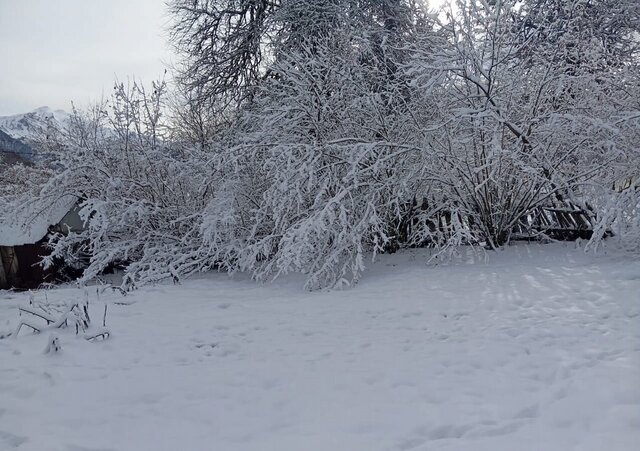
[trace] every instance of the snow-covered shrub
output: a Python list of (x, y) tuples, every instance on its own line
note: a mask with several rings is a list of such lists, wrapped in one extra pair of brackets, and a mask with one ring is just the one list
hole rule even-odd
[[(619, 30), (610, 35), (598, 23), (599, 10), (582, 4), (568, 11), (564, 2), (549, 1), (549, 15), (539, 2), (506, 0), (498, 2), (459, 1), (444, 15), (432, 16), (416, 1), (293, 0), (278, 2), (263, 0), (172, 0), (170, 9), (176, 16), (172, 42), (183, 55), (177, 76), (180, 100), (168, 117), (164, 83), (155, 83), (150, 93), (137, 84), (116, 86), (112, 102), (84, 114), (75, 113), (64, 131), (47, 131), (46, 153), (57, 156), (50, 169), (55, 173), (40, 190), (36, 201), (44, 204), (62, 196), (76, 196), (86, 230), (53, 237), (51, 258), (88, 263), (82, 279), (92, 278), (114, 265), (124, 266), (126, 286), (182, 277), (212, 267), (251, 272), (259, 280), (294, 271), (307, 274), (307, 288), (349, 285), (357, 280), (365, 266), (365, 256), (406, 246), (431, 245), (441, 252), (471, 244), (497, 248), (508, 242), (515, 225), (540, 206), (563, 199), (596, 212), (600, 220), (593, 244), (611, 227), (626, 230), (624, 237), (634, 237), (638, 207), (630, 191), (611, 196), (594, 196), (621, 178), (638, 175), (638, 68), (633, 23), (612, 18)], [(624, 12), (633, 12), (634, 5), (626, 0), (606, 0)]]
[(599, 209), (600, 215), (594, 231), (594, 235), (591, 240), (587, 249), (592, 249), (597, 250), (601, 241), (611, 232), (614, 234), (614, 239), (621, 248), (633, 253), (640, 254), (640, 189), (637, 187), (631, 187), (619, 193), (609, 193), (608, 200)]
[[(351, 34), (350, 19), (341, 9), (334, 9), (336, 16), (328, 30), (317, 30), (313, 40), (298, 40), (269, 68), (269, 76), (258, 88), (251, 106), (244, 109), (232, 133), (236, 138), (225, 150), (228, 161), (235, 165), (234, 180), (227, 183), (227, 188), (217, 192), (205, 213), (205, 228), (209, 242), (230, 242), (221, 236), (235, 236), (232, 263), (238, 269), (252, 271), (256, 277), (263, 278), (293, 271), (308, 274), (307, 288), (348, 285), (357, 279), (364, 268), (364, 253), (381, 251), (393, 236), (388, 226), (415, 197), (416, 185), (422, 180), (421, 147), (414, 145), (406, 128), (409, 105), (389, 96), (393, 81), (388, 81), (381, 89), (379, 68), (365, 57), (370, 48), (357, 47), (362, 37)], [(237, 212), (236, 216), (223, 215), (230, 209)], [(238, 227), (244, 230), (244, 236), (237, 236)], [(229, 248), (214, 246), (219, 250)]]
[(508, 1), (494, 5), (463, 1), (435, 31), (427, 23), (395, 33), (393, 28), (368, 22), (339, 0), (315, 3), (294, 2), (281, 5), (275, 16), (285, 25), (295, 16), (296, 25), (284, 41), (274, 43), (276, 59), (251, 93), (251, 100), (240, 111), (217, 155), (228, 178), (207, 206), (203, 230), (211, 251), (230, 268), (252, 271), (258, 279), (297, 270), (308, 275), (307, 287), (341, 286), (356, 280), (364, 267), (364, 253), (388, 250), (401, 245), (432, 245), (448, 251), (462, 244), (485, 244), (492, 248), (506, 244), (516, 223), (538, 206), (563, 198), (581, 205), (580, 188), (629, 152), (629, 134), (612, 125), (620, 101), (612, 87), (628, 80), (619, 69), (601, 68), (595, 71), (577, 67), (574, 60), (557, 58), (558, 51), (584, 36), (562, 29), (563, 39), (552, 45), (540, 44), (531, 52), (531, 40), (524, 41), (515, 16), (516, 3)]
[(558, 24), (545, 22), (545, 26), (525, 31), (526, 20), (519, 21), (516, 2), (508, 1), (489, 3), (461, 0), (440, 27), (447, 41), (436, 51), (419, 44), (413, 50), (413, 60), (407, 67), (418, 85), (431, 86), (434, 78), (427, 69), (439, 67), (443, 73), (432, 106), (440, 113), (428, 129), (432, 139), (426, 141), (429, 168), (434, 173), (429, 204), (459, 220), (451, 222), (453, 228), (460, 225), (474, 237), (494, 248), (506, 244), (515, 224), (534, 208), (552, 199), (577, 197), (581, 187), (634, 150), (628, 131), (616, 126), (616, 111), (634, 101), (621, 87), (626, 85), (633, 93), (634, 78), (627, 75), (621, 67), (625, 62), (602, 67), (568, 58), (559, 58), (558, 53), (579, 44), (587, 36), (581, 27), (561, 26), (555, 35), (540, 41), (539, 36)]
[(83, 259), (87, 262), (82, 279), (89, 280), (113, 265), (122, 264), (126, 269), (124, 284), (128, 286), (168, 278), (178, 280), (181, 276), (209, 267), (208, 256), (201, 251), (200, 214), (210, 194), (208, 182), (211, 178), (206, 155), (195, 148), (170, 139), (164, 116), (165, 83), (154, 83), (150, 94), (136, 82), (128, 87), (120, 83), (116, 85), (111, 104), (98, 106), (87, 115), (75, 111), (68, 128), (48, 144), (48, 151), (57, 153), (57, 173), (41, 190), (40, 199), (71, 194), (77, 198), (85, 227), (83, 231), (55, 236), (51, 238), (52, 253), (44, 262), (51, 263), (56, 257), (71, 261)]

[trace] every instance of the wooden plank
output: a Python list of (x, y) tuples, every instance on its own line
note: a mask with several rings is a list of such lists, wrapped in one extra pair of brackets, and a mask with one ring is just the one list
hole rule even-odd
[(3, 254), (3, 247), (0, 247), (0, 289), (5, 289), (9, 288), (8, 282), (8, 278), (5, 269)]

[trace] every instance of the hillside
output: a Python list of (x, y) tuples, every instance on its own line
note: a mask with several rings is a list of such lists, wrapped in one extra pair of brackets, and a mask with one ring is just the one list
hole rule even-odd
[(62, 110), (53, 110), (45, 106), (27, 113), (7, 116), (0, 116), (0, 164), (28, 163), (33, 162), (36, 157), (36, 152), (32, 145), (32, 140), (40, 136), (49, 126), (53, 126), (57, 128), (62, 128), (68, 123), (70, 115)]
[(63, 110), (53, 110), (47, 106), (43, 106), (32, 111), (26, 113), (7, 116), (0, 116), (0, 130), (14, 138), (19, 139), (27, 139), (32, 138), (45, 128), (49, 122), (59, 127), (63, 127), (68, 121), (71, 115)]
[(25, 163), (32, 159), (34, 155), (34, 151), (30, 146), (0, 130), (0, 164), (4, 164)]

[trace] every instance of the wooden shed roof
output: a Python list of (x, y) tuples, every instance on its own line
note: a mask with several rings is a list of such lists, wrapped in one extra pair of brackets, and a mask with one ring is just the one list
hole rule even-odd
[(16, 246), (36, 243), (46, 236), (50, 226), (58, 224), (73, 207), (76, 202), (76, 198), (72, 196), (64, 196), (46, 205), (42, 205), (38, 203), (28, 203), (9, 212), (0, 212), (0, 246)]

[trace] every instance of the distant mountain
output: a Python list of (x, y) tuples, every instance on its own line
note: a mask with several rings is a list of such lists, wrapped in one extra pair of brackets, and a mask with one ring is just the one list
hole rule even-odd
[(36, 137), (40, 131), (45, 130), (49, 124), (62, 127), (68, 122), (71, 115), (63, 110), (52, 110), (51, 108), (44, 106), (27, 113), (8, 116), (0, 116), (0, 130), (14, 138), (24, 140)]
[(8, 116), (0, 116), (0, 164), (10, 164), (19, 162), (26, 163), (36, 161), (36, 153), (31, 146), (30, 140), (36, 138), (50, 126), (54, 126), (58, 128), (64, 127), (70, 119), (70, 114), (62, 110), (53, 110), (48, 107), (44, 106), (27, 113)]
[(30, 146), (0, 130), (0, 165), (4, 164), (25, 163), (34, 159), (34, 151)]

